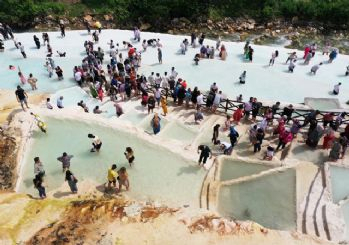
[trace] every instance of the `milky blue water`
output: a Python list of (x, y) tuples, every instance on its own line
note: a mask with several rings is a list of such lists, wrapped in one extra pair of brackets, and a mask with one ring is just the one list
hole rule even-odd
[[(61, 163), (55, 159), (64, 152), (75, 156), (71, 161), (71, 169), (79, 180), (91, 179), (102, 185), (106, 182), (108, 168), (113, 164), (117, 164), (118, 168), (125, 166), (129, 174), (131, 186), (130, 196), (140, 199), (166, 200), (168, 203), (198, 205), (199, 195), (202, 181), (206, 171), (199, 167), (195, 162), (187, 161), (180, 156), (172, 153), (158, 145), (154, 145), (129, 134), (109, 128), (98, 125), (68, 120), (61, 120), (50, 118), (44, 118), (48, 126), (48, 134), (46, 135), (36, 130), (33, 135), (34, 142), (29, 152), (24, 160), (24, 169), (21, 182), (19, 186), (19, 191), (26, 193), (36, 194), (37, 191), (33, 188), (32, 180), (34, 176), (33, 163), (33, 157), (39, 156), (44, 165), (47, 176), (45, 180), (48, 186), (47, 191), (53, 190), (64, 184), (64, 176), (62, 172)], [(90, 153), (91, 144), (91, 140), (86, 137), (89, 132), (99, 136), (103, 143), (102, 148), (100, 153)], [(135, 153), (135, 162), (134, 167), (130, 168), (123, 154), (127, 146), (132, 147)], [(102, 188), (96, 187), (98, 191)], [(69, 186), (66, 184), (67, 191)]]

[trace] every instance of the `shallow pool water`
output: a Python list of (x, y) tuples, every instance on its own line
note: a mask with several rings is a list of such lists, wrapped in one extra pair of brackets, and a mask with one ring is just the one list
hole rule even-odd
[(326, 111), (335, 109), (339, 109), (338, 104), (337, 105), (336, 101), (330, 100), (312, 99), (309, 99), (306, 104), (314, 109), (316, 109), (322, 111)]
[[(50, 118), (44, 118), (48, 126), (48, 134), (46, 135), (38, 131), (33, 132), (33, 144), (26, 155), (24, 161), (24, 166), (21, 180), (18, 191), (37, 195), (32, 183), (33, 175), (33, 157), (39, 156), (44, 165), (47, 176), (45, 179), (48, 186), (48, 191), (54, 190), (64, 184), (64, 177), (61, 167), (61, 163), (55, 159), (64, 152), (75, 155), (71, 162), (71, 169), (79, 180), (91, 179), (102, 185), (96, 189), (104, 189), (100, 187), (106, 182), (107, 170), (113, 163), (117, 164), (118, 168), (125, 166), (129, 174), (131, 186), (130, 196), (140, 199), (164, 200), (170, 203), (179, 204), (187, 204), (197, 206), (198, 204), (200, 190), (205, 171), (201, 168), (197, 167), (196, 163), (184, 159), (176, 154), (172, 153), (158, 145), (154, 145), (130, 134), (94, 124), (90, 124), (71, 120), (62, 120)], [(100, 153), (90, 153), (91, 144), (91, 140), (86, 137), (89, 132), (97, 135), (101, 138), (103, 145)], [(133, 168), (129, 167), (123, 153), (128, 145), (134, 149), (136, 161)], [(70, 188), (65, 183), (67, 190)]]
[(337, 203), (342, 200), (349, 196), (349, 169), (344, 167), (341, 167), (330, 165), (329, 169), (330, 171), (332, 190), (332, 198), (335, 203)]
[(228, 159), (224, 159), (221, 164), (220, 179), (220, 181), (223, 181), (236, 179), (242, 177), (260, 173), (260, 172), (268, 170), (274, 167), (260, 164), (245, 162), (240, 161), (238, 160)]
[[(151, 72), (159, 72), (170, 71), (171, 67), (175, 67), (181, 77), (187, 81), (189, 87), (197, 86), (202, 90), (207, 90), (213, 82), (217, 82), (219, 88), (232, 99), (239, 94), (256, 96), (259, 100), (286, 101), (294, 103), (303, 102), (304, 97), (338, 98), (342, 102), (346, 102), (349, 89), (348, 83), (342, 82), (341, 93), (336, 96), (329, 94), (337, 82), (343, 79), (345, 68), (348, 62), (348, 56), (340, 54), (332, 64), (323, 64), (315, 76), (309, 74), (311, 66), (328, 58), (317, 52), (309, 65), (296, 64), (295, 73), (287, 73), (288, 66), (284, 64), (288, 55), (293, 50), (278, 47), (279, 55), (274, 66), (268, 66), (271, 53), (275, 51), (275, 47), (252, 45), (254, 51), (253, 63), (248, 63), (243, 58), (243, 51), (244, 43), (228, 42), (223, 42), (227, 50), (228, 55), (226, 61), (219, 60), (217, 51), (215, 59), (202, 59), (197, 67), (193, 62), (193, 57), (198, 52), (200, 47), (194, 48), (189, 47), (186, 55), (179, 54), (179, 45), (187, 36), (142, 32), (142, 39), (159, 38), (162, 44), (163, 64), (157, 64), (157, 49), (149, 47), (146, 52), (142, 53), (142, 63), (139, 71), (148, 77)], [(83, 42), (92, 38), (87, 35), (85, 30), (66, 31), (66, 37), (62, 39), (59, 32), (49, 32), (50, 41), (54, 54), (55, 64), (62, 67), (65, 77), (64, 81), (58, 81), (56, 74), (50, 80), (43, 65), (47, 54), (45, 46), (38, 50), (35, 46), (33, 39), (34, 34), (41, 36), (41, 33), (15, 33), (16, 38), (24, 45), (28, 58), (24, 60), (19, 51), (15, 48), (12, 41), (5, 41), (5, 52), (0, 53), (0, 88), (14, 89), (19, 82), (17, 72), (8, 70), (8, 65), (20, 66), (25, 76), (32, 72), (38, 79), (39, 92), (51, 92), (75, 85), (72, 72), (74, 66), (80, 64), (85, 55)], [(133, 31), (119, 30), (103, 30), (97, 47), (101, 47), (106, 52), (104, 66), (108, 61), (109, 42), (112, 38), (116, 44), (125, 40), (129, 40), (133, 35)], [(246, 84), (242, 85), (238, 82), (238, 78), (245, 69), (247, 73)], [(56, 57), (56, 50), (67, 52), (67, 57), (63, 58)], [(215, 40), (205, 39), (204, 44), (215, 46)], [(141, 43), (132, 43), (138, 50), (142, 50)], [(120, 48), (125, 58), (127, 51)], [(298, 51), (296, 55), (301, 56), (303, 51)], [(289, 91), (297, 91), (290, 94)]]
[(236, 218), (242, 220), (253, 220), (266, 227), (274, 229), (289, 230), (296, 230), (296, 220), (297, 216), (296, 211), (296, 171), (293, 169), (289, 169), (278, 173), (255, 178), (255, 179), (227, 186), (222, 186), (219, 192), (218, 199), (218, 209), (219, 213), (225, 216)]
[(162, 131), (160, 135), (164, 138), (169, 138), (181, 141), (181, 142), (190, 143), (191, 143), (198, 134), (198, 130), (189, 127), (184, 125), (181, 123), (175, 121), (168, 124), (165, 130)]

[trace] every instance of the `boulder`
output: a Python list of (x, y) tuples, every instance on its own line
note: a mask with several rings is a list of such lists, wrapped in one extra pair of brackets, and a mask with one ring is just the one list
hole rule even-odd
[(85, 20), (89, 22), (93, 20), (93, 17), (90, 15), (85, 15), (84, 17), (84, 21)]

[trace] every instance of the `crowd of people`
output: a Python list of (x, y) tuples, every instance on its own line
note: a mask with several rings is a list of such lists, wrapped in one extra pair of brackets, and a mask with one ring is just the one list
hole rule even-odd
[[(85, 54), (81, 64), (76, 64), (72, 71), (74, 79), (79, 86), (89, 88), (92, 97), (96, 98), (103, 102), (107, 96), (114, 103), (115, 113), (119, 118), (123, 113), (122, 102), (134, 97), (139, 98), (141, 104), (153, 117), (150, 122), (154, 135), (158, 134), (161, 130), (161, 117), (168, 114), (168, 100), (172, 97), (172, 105), (195, 109), (193, 121), (199, 124), (204, 118), (204, 112), (216, 113), (221, 104), (225, 99), (222, 92), (218, 87), (217, 83), (214, 83), (202, 93), (198, 87), (190, 88), (186, 80), (180, 77), (174, 66), (163, 74), (153, 72), (147, 77), (138, 71), (141, 66), (142, 57), (150, 47), (157, 49), (158, 62), (162, 64), (162, 44), (158, 38), (153, 38), (141, 41), (141, 32), (138, 28), (134, 28), (133, 43), (123, 41), (121, 45), (112, 40), (108, 42), (109, 50), (105, 52), (98, 44), (102, 30), (100, 25), (92, 34), (92, 40), (86, 40), (83, 44)], [(275, 152), (283, 149), (294, 140), (303, 128), (305, 144), (313, 148), (317, 147), (321, 138), (324, 138), (323, 149), (330, 149), (329, 158), (334, 161), (344, 157), (348, 143), (349, 135), (349, 125), (345, 127), (345, 131), (336, 136), (345, 117), (345, 112), (337, 116), (330, 112), (323, 116), (323, 125), (317, 120), (320, 112), (314, 110), (304, 117), (303, 123), (292, 116), (295, 111), (292, 104), (281, 109), (279, 101), (269, 108), (252, 96), (247, 102), (243, 102), (242, 94), (235, 98), (239, 105), (230, 116), (228, 112), (223, 128), (217, 123), (213, 129), (212, 146), (206, 145), (198, 145), (199, 165), (204, 164), (213, 155), (210, 147), (217, 147), (219, 154), (230, 155), (238, 142), (240, 135), (235, 127), (243, 120), (252, 124), (248, 132), (249, 140), (255, 154), (263, 149), (263, 142), (268, 132), (279, 142), (275, 145), (267, 144), (264, 159), (272, 160)], [(200, 60), (206, 58), (211, 59), (216, 57), (215, 52), (219, 51), (218, 57), (224, 61), (227, 56), (227, 51), (219, 36), (216, 42), (216, 47), (205, 45), (205, 34), (201, 33), (198, 37), (192, 32), (190, 44), (188, 39), (184, 39), (180, 44), (180, 53), (185, 55), (189, 47), (198, 48), (200, 52), (194, 56), (194, 62), (198, 65)], [(47, 48), (45, 67), (50, 79), (56, 71), (58, 80), (64, 80), (63, 71), (60, 66), (56, 66), (53, 56), (53, 51), (48, 33), (42, 33), (42, 42)], [(124, 167), (117, 171), (115, 163), (108, 171), (107, 177), (108, 183), (107, 189), (114, 187), (118, 191), (124, 186), (129, 190), (129, 183), (127, 171)], [(77, 179), (70, 169), (70, 161), (73, 156), (64, 153), (57, 160), (62, 162), (65, 179), (73, 193), (77, 193)], [(46, 196), (43, 181), (45, 174), (43, 165), (38, 156), (34, 160), (35, 175), (34, 184), (42, 198)], [(27, 101), (28, 96), (21, 86), (17, 86), (16, 96), (24, 111), (29, 108)], [(11, 37), (24, 58), (27, 58), (23, 44), (16, 40), (9, 28), (0, 27), (0, 33), (5, 32), (7, 38)], [(28, 80), (19, 69), (18, 76), (22, 85), (29, 83), (33, 90), (37, 90), (37, 79), (30, 73)], [(316, 49), (316, 43), (305, 47), (303, 59), (306, 66), (314, 56)], [(242, 55), (249, 62), (253, 62), (254, 50), (248, 40), (244, 47)], [(329, 64), (337, 57), (338, 50), (326, 44), (322, 54), (329, 55)], [(295, 64), (298, 60), (296, 52), (291, 52), (286, 62), (289, 72), (294, 72)], [(103, 142), (96, 136), (89, 134), (89, 138), (93, 139), (93, 147), (90, 152), (98, 152), (101, 148)], [(131, 168), (134, 160), (132, 147), (126, 147), (125, 156)], [(268, 66), (273, 66), (279, 54), (277, 49), (272, 54)], [(90, 110), (84, 101), (77, 101), (77, 105), (89, 114)], [(221, 141), (219, 137), (219, 132), (228, 132), (229, 142)], [(60, 109), (64, 109), (63, 96), (58, 96), (56, 106)], [(34, 44), (39, 50), (42, 45), (39, 38), (34, 34)], [(247, 71), (243, 71), (239, 79), (240, 84), (245, 84)], [(91, 111), (96, 115), (105, 112), (96, 105)], [(310, 73), (315, 75), (322, 63), (311, 67)], [(60, 23), (61, 37), (66, 36), (64, 23)], [(337, 83), (333, 90), (333, 94), (338, 94), (341, 83)], [(54, 108), (48, 97), (45, 105), (50, 110)], [(155, 107), (162, 108), (162, 114), (154, 113)], [(91, 34), (91, 25), (86, 21), (86, 30)], [(57, 51), (59, 57), (66, 57), (66, 52)], [(137, 50), (136, 44), (141, 44), (142, 49)]]

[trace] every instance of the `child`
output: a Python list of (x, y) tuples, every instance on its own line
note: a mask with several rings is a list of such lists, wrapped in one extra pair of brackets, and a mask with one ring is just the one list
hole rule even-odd
[(272, 161), (271, 160), (273, 159), (274, 153), (274, 148), (272, 146), (268, 146), (267, 149), (266, 153), (263, 159), (264, 160)]

